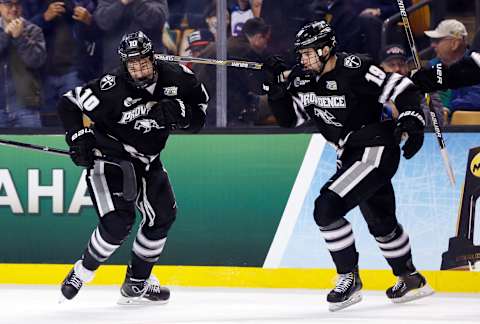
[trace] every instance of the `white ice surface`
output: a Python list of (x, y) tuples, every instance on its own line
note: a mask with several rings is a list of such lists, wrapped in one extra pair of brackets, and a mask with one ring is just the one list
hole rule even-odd
[(363, 301), (346, 309), (333, 313), (329, 312), (325, 301), (326, 291), (322, 290), (256, 289), (204, 288), (173, 287), (170, 302), (166, 305), (150, 306), (119, 306), (115, 303), (119, 295), (119, 287), (109, 286), (104, 287), (94, 286), (85, 286), (75, 299), (59, 304), (59, 288), (52, 286), (36, 286), (0, 285), (0, 323), (11, 324), (53, 324), (96, 323), (109, 324), (140, 323), (144, 324), (163, 323), (330, 323), (338, 324), (351, 323), (385, 324), (466, 323), (480, 323), (480, 294), (439, 294), (407, 304), (398, 305), (390, 303), (382, 292), (363, 292)]

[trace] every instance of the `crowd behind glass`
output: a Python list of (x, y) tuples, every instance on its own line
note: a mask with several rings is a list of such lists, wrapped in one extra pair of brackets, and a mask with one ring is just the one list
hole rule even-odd
[[(21, 128), (60, 127), (55, 107), (59, 97), (69, 90), (117, 66), (120, 62), (116, 49), (123, 34), (141, 30), (151, 38), (157, 51), (177, 55), (210, 58), (216, 58), (217, 8), (215, 0), (30, 0), (0, 0), (0, 128)], [(381, 0), (227, 0), (227, 56), (231, 59), (262, 62), (271, 54), (281, 54), (289, 64), (294, 65), (297, 59), (293, 50), (293, 41), (298, 28), (308, 21), (326, 19), (335, 28), (339, 51), (366, 53), (375, 58), (386, 71), (408, 74), (410, 69), (407, 49), (402, 33), (391, 33), (388, 46), (381, 48), (381, 32), (383, 21), (397, 12), (396, 2)], [(264, 77), (261, 71), (229, 68), (227, 74), (227, 127), (247, 127), (276, 126), (276, 121), (270, 110), (261, 86)], [(416, 33), (435, 53), (430, 61), (423, 62), (430, 67), (440, 61), (447, 65), (457, 61), (477, 47), (478, 34), (469, 48), (467, 41), (467, 30), (460, 21), (446, 20), (431, 28), (437, 33)], [(480, 104), (480, 85), (453, 91), (440, 92), (433, 95), (433, 101), (443, 125), (447, 125), (455, 110), (477, 111)], [(216, 66), (187, 64), (212, 93), (206, 127), (216, 127)], [(385, 110), (385, 118), (394, 118), (394, 110), (387, 106)], [(408, 0), (404, 3), (409, 7), (413, 3)]]

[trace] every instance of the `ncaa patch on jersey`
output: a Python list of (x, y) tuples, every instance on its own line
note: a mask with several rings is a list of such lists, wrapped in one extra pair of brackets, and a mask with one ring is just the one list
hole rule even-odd
[(100, 81), (100, 89), (104, 91), (113, 88), (116, 84), (116, 80), (115, 82), (116, 77), (114, 75), (106, 74)]
[(164, 87), (164, 95), (169, 96), (177, 96), (178, 92), (178, 87), (174, 86), (170, 86), (172, 87)]
[(326, 89), (331, 90), (338, 90), (337, 82), (335, 81), (328, 81), (327, 79), (326, 84)]
[(344, 66), (350, 68), (359, 68), (361, 65), (361, 60), (358, 56), (354, 55), (350, 55), (344, 59)]

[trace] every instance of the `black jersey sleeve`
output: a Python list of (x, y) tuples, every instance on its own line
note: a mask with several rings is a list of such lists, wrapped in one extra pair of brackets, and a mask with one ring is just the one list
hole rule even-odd
[(414, 111), (419, 113), (423, 112), (420, 106), (420, 92), (411, 79), (406, 76), (401, 75), (397, 73), (387, 73), (381, 68), (366, 60), (364, 67), (361, 71), (361, 76), (358, 81), (358, 91), (373, 95), (378, 98), (379, 103), (384, 104), (389, 101), (392, 101), (395, 105), (400, 113), (407, 111)]
[(422, 92), (430, 92), (452, 88), (452, 89), (479, 84), (480, 82), (480, 53), (473, 52), (470, 56), (464, 58), (451, 66), (447, 66), (441, 63), (437, 64), (431, 68), (423, 68), (413, 74), (412, 79), (416, 85), (420, 88)]
[(96, 119), (101, 112), (106, 110), (106, 108), (102, 106), (100, 98), (98, 94), (97, 87), (98, 80), (94, 80), (82, 86), (78, 86), (64, 94), (59, 101), (57, 105), (57, 110), (61, 121), (65, 130), (68, 131), (77, 130), (83, 127), (83, 113), (93, 120)]
[(83, 118), (81, 110), (78, 109), (77, 106), (64, 96), (62, 96), (57, 104), (57, 109), (59, 117), (65, 131), (67, 132), (80, 130), (83, 126)]
[(182, 71), (182, 98), (183, 102), (188, 106), (191, 111), (191, 119), (188, 127), (182, 129), (191, 132), (198, 132), (205, 124), (209, 94), (202, 82), (200, 82), (192, 71), (187, 67), (180, 64), (179, 67)]

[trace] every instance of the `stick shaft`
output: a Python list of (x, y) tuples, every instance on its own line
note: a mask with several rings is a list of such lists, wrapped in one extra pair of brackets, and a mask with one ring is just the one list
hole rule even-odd
[(202, 64), (217, 65), (231, 67), (243, 68), (259, 70), (262, 69), (263, 64), (262, 63), (246, 61), (232, 60), (221, 60), (204, 58), (188, 57), (171, 55), (159, 54), (155, 54), (155, 58), (165, 61), (175, 62), (194, 63)]
[[(436, 138), (440, 148), (441, 152), (442, 159), (449, 179), (451, 184), (455, 186), (455, 178), (451, 164), (447, 152), (445, 143), (439, 122), (438, 123), (438, 118), (431, 102), (430, 94), (425, 94), (426, 103), (429, 108), (432, 123)], [(402, 20), (405, 30), (410, 49), (411, 50), (416, 70), (421, 68), (420, 58), (415, 44), (414, 36), (409, 22), (408, 16), (403, 0), (397, 0)]]
[(69, 156), (69, 152), (65, 150), (55, 148), (51, 148), (46, 146), (42, 146), (33, 144), (26, 143), (14, 141), (2, 139), (0, 139), (0, 145), (8, 146), (12, 147), (28, 149), (33, 150), (40, 151), (48, 153), (53, 154), (64, 156)]

